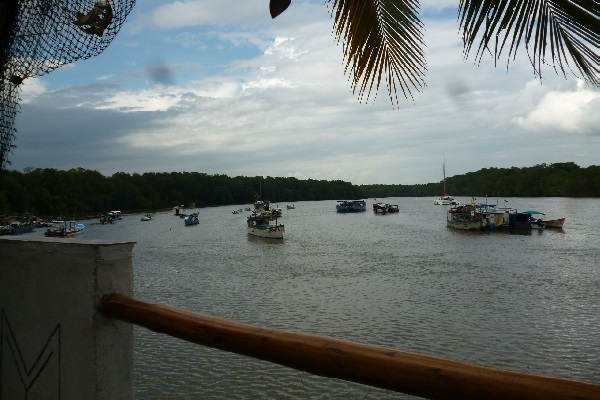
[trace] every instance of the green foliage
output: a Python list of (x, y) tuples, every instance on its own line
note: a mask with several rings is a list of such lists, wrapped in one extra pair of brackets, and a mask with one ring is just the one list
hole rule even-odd
[[(53, 169), (27, 169), (22, 172), (6, 170), (0, 174), (0, 214), (23, 214), (28, 212), (41, 216), (64, 216), (96, 214), (116, 209), (131, 211), (151, 211), (194, 203), (198, 207), (252, 203), (257, 197), (274, 202), (312, 201), (369, 198), (440, 196), (443, 189), (441, 182), (412, 185), (357, 185), (339, 180), (331, 181), (277, 177), (231, 177), (219, 174), (213, 175), (195, 172), (182, 172), (131, 174), (120, 172), (107, 177), (96, 171), (77, 168), (65, 171)], [(525, 168), (485, 168), (479, 171), (446, 178), (446, 191), (456, 196), (527, 197), (600, 197), (600, 165), (582, 168), (571, 162), (542, 165)]]

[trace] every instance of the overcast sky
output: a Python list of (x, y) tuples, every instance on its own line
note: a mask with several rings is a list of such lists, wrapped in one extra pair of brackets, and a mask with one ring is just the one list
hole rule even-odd
[(458, 0), (421, 1), (421, 18), (424, 23), (427, 60), (426, 87), (411, 100), (401, 99), (399, 108), (390, 103), (385, 86), (380, 89), (376, 100), (360, 104), (344, 74), (342, 50), (331, 34), (333, 23), (324, 2), (293, 0), (289, 9), (273, 21), (268, 13), (268, 0), (239, 2), (231, 0), (139, 0), (117, 37), (101, 55), (57, 69), (44, 77), (26, 80), (22, 87), (21, 111), (16, 120), (17, 137), (9, 168), (19, 170), (27, 167), (67, 169), (81, 167), (109, 175), (120, 171), (128, 173), (190, 171), (237, 176), (274, 176), (347, 181), (356, 184), (411, 184), (441, 181), (444, 157), (447, 177), (491, 167), (527, 167), (543, 163), (574, 162), (583, 167), (600, 164), (600, 92), (571, 75), (556, 75), (551, 66), (543, 70), (543, 81), (536, 80), (524, 49), (506, 69), (506, 55), (495, 68), (489, 55), (478, 67), (473, 57), (465, 61), (456, 17)]

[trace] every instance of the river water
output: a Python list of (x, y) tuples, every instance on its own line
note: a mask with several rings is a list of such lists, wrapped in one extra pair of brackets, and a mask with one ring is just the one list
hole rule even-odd
[[(335, 201), (297, 202), (293, 210), (283, 208), (286, 239), (277, 241), (246, 236), (245, 214), (231, 214), (232, 210), (250, 205), (198, 209), (200, 225), (188, 227), (171, 212), (158, 213), (152, 221), (140, 222), (140, 215), (127, 215), (115, 225), (88, 224), (82, 239), (136, 240), (133, 255), (135, 297), (144, 301), (165, 304), (241, 322), (298, 332), (322, 335), (500, 368), (600, 383), (600, 199), (547, 198), (543, 199), (508, 199), (510, 208), (542, 210), (549, 218), (566, 217), (565, 229), (518, 232), (470, 232), (447, 229), (445, 220), (446, 206), (433, 205), (433, 198), (391, 198), (378, 200), (399, 205), (400, 213), (381, 215), (371, 212), (372, 199), (368, 199), (368, 211), (354, 214), (335, 213)], [(135, 327), (135, 390), (137, 399), (411, 399), (415, 397), (321, 377), (237, 355), (196, 345)]]

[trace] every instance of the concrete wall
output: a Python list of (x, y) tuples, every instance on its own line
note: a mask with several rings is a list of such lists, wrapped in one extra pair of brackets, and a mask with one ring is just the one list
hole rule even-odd
[(0, 243), (0, 400), (47, 399), (75, 400), (92, 399), (133, 399), (133, 333), (131, 324), (107, 319), (95, 310), (103, 295), (115, 292), (132, 295), (132, 252), (134, 242), (115, 242), (91, 241), (69, 238), (47, 238), (2, 236)]

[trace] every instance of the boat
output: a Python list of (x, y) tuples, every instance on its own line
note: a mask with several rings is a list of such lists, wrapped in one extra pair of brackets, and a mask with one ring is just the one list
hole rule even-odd
[(271, 213), (275, 218), (282, 217), (282, 209), (278, 207), (274, 207), (276, 208), (270, 208)]
[[(118, 220), (122, 219), (122, 216), (121, 211), (111, 211), (105, 215), (101, 216), (99, 220), (100, 224), (108, 224), (106, 223), (113, 224), (119, 221)], [(64, 221), (60, 221), (61, 224)]]
[(195, 225), (199, 224), (198, 213), (193, 213), (191, 214), (190, 214), (184, 218), (184, 222), (185, 226), (188, 226)]
[(275, 210), (271, 210), (270, 203), (257, 199), (254, 204), (251, 215), (247, 217), (247, 231), (248, 235), (256, 236), (265, 238), (276, 239), (283, 239), (285, 231), (284, 225), (277, 222), (277, 218), (281, 216), (281, 210), (277, 208)]
[(481, 230), (483, 226), (482, 223), (482, 214), (477, 214), (475, 205), (471, 204), (466, 205), (460, 205), (450, 208), (447, 213), (447, 226), (451, 228), (472, 231)]
[(546, 228), (555, 228), (562, 229), (565, 221), (565, 218), (558, 218), (560, 219), (546, 220), (541, 221), (545, 224)]
[(391, 204), (378, 202), (373, 204), (373, 208), (374, 212), (381, 214), (383, 214), (399, 212), (399, 208), (398, 205), (393, 205)]
[(435, 206), (436, 205), (460, 205), (460, 202), (451, 196), (446, 193), (444, 193), (440, 198), (434, 201)]
[(357, 212), (366, 211), (366, 200), (338, 200), (338, 204), (336, 204), (336, 211), (341, 213), (350, 212)]
[(537, 211), (531, 210), (520, 212), (516, 210), (511, 210), (508, 214), (509, 218), (508, 223), (508, 227), (512, 229), (542, 229), (546, 226), (540, 216), (546, 215), (544, 213)]
[(277, 223), (277, 219), (273, 219), (272, 214), (257, 213), (253, 212), (250, 216), (247, 217), (247, 232), (249, 235), (273, 239), (283, 239), (285, 231), (284, 225)]
[(8, 227), (8, 234), (13, 235), (17, 235), (34, 232), (35, 224), (30, 223), (26, 222), (16, 221), (11, 223)]
[(140, 218), (141, 221), (149, 221), (153, 219), (152, 214), (149, 213), (145, 215)]
[(238, 214), (242, 213), (243, 209), (241, 207), (240, 209), (236, 209), (232, 211), (232, 214)]
[(293, 209), (295, 209), (295, 205), (293, 204), (290, 204), (286, 205), (286, 207), (288, 210)]
[(445, 166), (445, 161), (444, 159), (443, 168), (443, 192), (442, 196), (438, 199), (434, 201), (434, 205), (460, 205), (460, 202), (448, 194), (446, 192), (446, 188), (445, 183), (446, 179)]
[(63, 221), (62, 225), (56, 229), (48, 229), (44, 234), (45, 236), (50, 237), (70, 237), (82, 233), (85, 226), (84, 224), (78, 223), (74, 221)]
[(399, 206), (394, 204), (389, 204), (388, 211), (390, 213), (398, 213), (399, 211)]
[(173, 207), (174, 215), (177, 216), (178, 216), (184, 212), (184, 205), (176, 205), (178, 206)]

